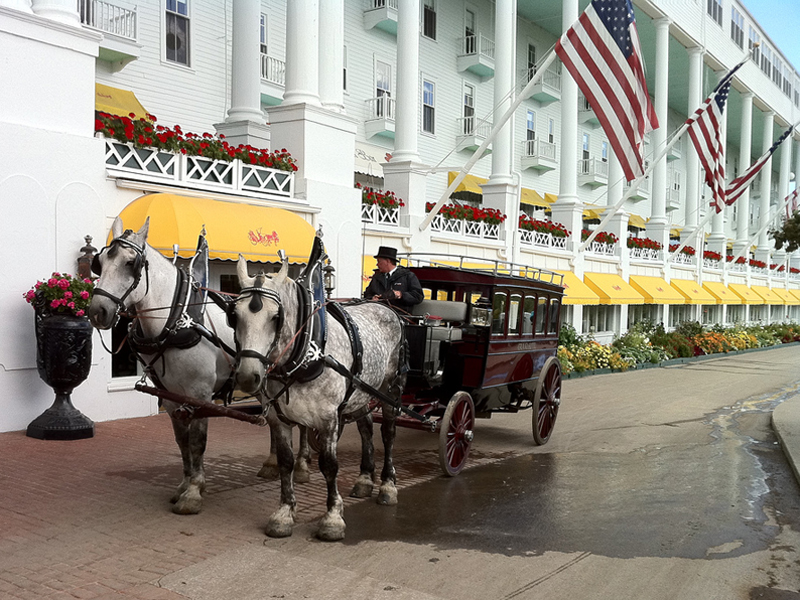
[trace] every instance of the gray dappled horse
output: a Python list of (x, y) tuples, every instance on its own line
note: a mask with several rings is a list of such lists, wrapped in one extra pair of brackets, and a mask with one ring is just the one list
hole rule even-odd
[[(268, 416), (277, 438), (278, 463), (281, 477), (281, 506), (269, 518), (266, 533), (272, 537), (291, 536), (296, 503), (293, 486), (289, 423), (303, 425), (318, 431), (320, 446), (319, 467), (327, 482), (327, 511), (320, 521), (317, 537), (330, 542), (344, 538), (343, 503), (337, 487), (337, 441), (343, 422), (356, 420), (362, 440), (360, 474), (351, 493), (355, 497), (370, 497), (373, 489), (374, 465), (370, 395), (356, 386), (347, 400), (349, 380), (326, 364), (320, 375), (308, 381), (291, 382), (291, 375), (282, 374), (304, 318), (295, 281), (287, 276), (288, 263), (285, 259), (280, 272), (272, 276), (261, 273), (254, 277), (249, 276), (245, 259), (240, 255), (238, 265), (239, 282), (242, 288), (233, 310), (237, 347), (236, 385), (248, 394), (264, 389), (272, 407)], [(363, 346), (363, 356), (360, 377), (365, 383), (393, 398), (399, 397), (405, 382), (405, 373), (399, 368), (404, 355), (403, 324), (393, 310), (377, 302), (364, 302), (343, 307), (355, 324)], [(396, 477), (392, 461), (392, 449), (395, 433), (395, 410), (384, 404), (381, 431), (385, 452), (377, 503), (391, 506), (397, 503)], [(329, 311), (326, 317), (327, 333), (323, 355), (330, 357), (348, 369), (354, 369), (354, 350), (346, 329)]]
[[(138, 232), (124, 231), (121, 220), (117, 218), (112, 227), (113, 238), (108, 247), (96, 257), (101, 273), (88, 312), (92, 324), (99, 329), (108, 329), (114, 325), (121, 311), (137, 315), (143, 339), (158, 339), (163, 333), (165, 323), (175, 302), (178, 271), (171, 261), (147, 244), (149, 218)], [(208, 401), (228, 381), (235, 359), (208, 337), (201, 336), (196, 344), (188, 348), (165, 347), (161, 355), (139, 352), (140, 358), (150, 365), (161, 387), (173, 393)], [(170, 416), (176, 441), (180, 449), (183, 463), (183, 479), (171, 500), (174, 504), (173, 512), (180, 514), (197, 514), (201, 509), (205, 479), (203, 461), (207, 438), (208, 418), (192, 418), (191, 412), (179, 410), (181, 405), (165, 400), (163, 404)], [(225, 311), (212, 302), (206, 307), (199, 325), (229, 348), (234, 348), (234, 332), (227, 324)], [(301, 443), (296, 468), (301, 475), (297, 481), (307, 481), (309, 452), (306, 435), (301, 430)], [(260, 476), (277, 476), (277, 455), (272, 447)], [(275, 434), (270, 439), (274, 447)]]

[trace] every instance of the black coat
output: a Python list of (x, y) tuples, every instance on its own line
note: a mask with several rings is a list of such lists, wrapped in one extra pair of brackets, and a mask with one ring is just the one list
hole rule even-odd
[[(384, 273), (376, 272), (373, 276), (372, 280), (364, 292), (364, 298), (371, 299), (376, 295), (388, 299), (392, 306), (408, 311), (415, 305), (420, 303), (424, 297), (423, 290), (417, 277), (408, 269), (398, 266), (387, 281)], [(403, 294), (398, 300), (393, 293), (396, 289)]]

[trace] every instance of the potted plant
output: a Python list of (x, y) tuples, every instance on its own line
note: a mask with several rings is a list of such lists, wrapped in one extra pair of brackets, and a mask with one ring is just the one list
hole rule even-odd
[(71, 391), (88, 377), (91, 365), (93, 329), (86, 314), (92, 295), (94, 286), (91, 279), (83, 279), (64, 273), (53, 272), (50, 278), (38, 282), (24, 296), (27, 302), (33, 306), (36, 342), (37, 371), (40, 377), (55, 390), (56, 395), (53, 405), (27, 427), (27, 436), (41, 439), (71, 440), (88, 438), (94, 436), (94, 423), (71, 404)]

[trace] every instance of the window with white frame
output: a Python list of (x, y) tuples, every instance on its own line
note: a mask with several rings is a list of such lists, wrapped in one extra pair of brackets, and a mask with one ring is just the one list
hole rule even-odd
[(772, 59), (772, 54), (770, 48), (763, 44), (761, 52), (761, 70), (769, 77), (771, 73)]
[(582, 326), (582, 333), (597, 333), (614, 331), (614, 313), (617, 307), (612, 305), (583, 305)]
[(752, 60), (758, 65), (760, 64), (760, 47), (755, 45), (760, 43), (760, 37), (757, 31), (751, 26), (750, 26), (748, 30), (748, 48), (751, 53)]
[(422, 11), (422, 30), (423, 36), (435, 40), (436, 38), (436, 19), (437, 15), (436, 11), (435, 0), (423, 0)]
[(744, 16), (739, 12), (735, 6), (732, 6), (731, 27), (731, 39), (742, 49), (744, 45)]
[(601, 158), (602, 162), (608, 162), (608, 151), (609, 147), (607, 141), (602, 141), (601, 146)]
[(422, 118), (422, 130), (427, 133), (434, 134), (435, 132), (435, 115), (434, 92), (435, 88), (433, 82), (427, 80), (423, 80)]
[(772, 74), (772, 79), (775, 84), (780, 88), (782, 85), (782, 79), (783, 65), (776, 51), (773, 55)]
[(536, 117), (535, 112), (531, 110), (527, 110), (526, 127), (526, 140), (530, 141), (536, 139)]
[(536, 63), (536, 49), (534, 45), (529, 43), (527, 53), (527, 80), (530, 81), (530, 80), (536, 72), (537, 68)]
[(190, 37), (188, 0), (166, 0), (166, 12), (165, 16), (166, 34), (165, 41), (167, 61), (189, 66), (189, 49)]
[(390, 116), (388, 103), (391, 96), (391, 81), (392, 67), (387, 63), (380, 61), (376, 61), (376, 70), (375, 74), (376, 88), (376, 97), (378, 101), (376, 105), (378, 117)]
[(792, 87), (791, 80), (793, 76), (792, 70), (788, 65), (784, 65), (783, 74), (782, 86), (782, 90), (785, 95), (790, 98), (792, 97)]
[(555, 141), (555, 120), (549, 117), (548, 122), (548, 142), (554, 145)]
[(694, 321), (694, 305), (670, 305), (669, 318), (669, 327), (674, 328), (678, 326), (681, 323), (689, 321)]
[(582, 133), (582, 158), (587, 161), (590, 157), (590, 135), (587, 133)]
[(347, 64), (348, 66), (347, 57), (347, 48), (346, 44), (343, 48), (343, 91), (347, 91), (348, 82), (347, 75)]
[(707, 12), (717, 24), (722, 25), (722, 0), (707, 0)]
[(268, 36), (267, 15), (263, 13), (260, 16), (260, 50), (261, 54), (268, 55)]
[(464, 84), (464, 90), (463, 95), (464, 99), (463, 110), (464, 121), (462, 134), (469, 135), (473, 133), (475, 124), (475, 89), (473, 85), (469, 84)]

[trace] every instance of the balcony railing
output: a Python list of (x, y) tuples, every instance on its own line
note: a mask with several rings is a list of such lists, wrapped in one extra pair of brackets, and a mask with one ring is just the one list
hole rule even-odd
[(586, 247), (585, 252), (603, 256), (615, 256), (616, 244), (609, 244), (593, 241)]
[(261, 79), (279, 86), (285, 87), (285, 82), (286, 66), (286, 62), (263, 53), (260, 55), (261, 63)]
[(372, 10), (384, 8), (388, 7), (397, 10), (398, 8), (398, 0), (367, 0), (368, 10)]
[(684, 265), (694, 265), (694, 257), (690, 255), (685, 254), (681, 252), (674, 256), (673, 255), (672, 262), (673, 264)]
[(580, 159), (578, 162), (578, 171), (579, 175), (584, 175), (593, 176), (606, 179), (608, 178), (608, 162), (603, 161), (592, 158)]
[(461, 56), (468, 56), (479, 55), (494, 60), (495, 54), (495, 42), (481, 34), (465, 36), (461, 41)]
[(485, 139), (490, 134), (492, 127), (492, 123), (482, 122), (478, 121), (474, 115), (469, 117), (462, 117), (457, 119), (458, 125), (459, 135), (480, 137)]
[(546, 248), (566, 250), (567, 237), (556, 237), (549, 233), (519, 229), (520, 239), (522, 244)]
[(556, 145), (544, 140), (528, 140), (524, 142), (524, 156), (529, 157), (541, 157), (556, 161)]
[(101, 0), (78, 0), (78, 10), (82, 24), (97, 30), (133, 41), (137, 39), (137, 14), (135, 10), (123, 8)]
[(399, 227), (399, 221), (400, 213), (399, 208), (385, 208), (375, 204), (361, 204), (361, 219), (363, 223), (395, 227)]
[(467, 221), (459, 219), (445, 219), (441, 214), (437, 214), (431, 222), (431, 230), (435, 232), (453, 234), (457, 236), (465, 236), (471, 238), (491, 240), (500, 240), (500, 226), (495, 224), (488, 224), (484, 222), (479, 222)]
[(395, 100), (389, 96), (385, 95), (374, 98), (367, 99), (365, 102), (367, 107), (367, 120), (382, 119), (395, 120)]
[(637, 260), (659, 262), (662, 260), (661, 255), (661, 251), (651, 248), (645, 248), (633, 247), (629, 249), (631, 260)]
[(138, 148), (113, 140), (106, 140), (105, 163), (111, 177), (119, 177), (213, 191), (240, 193), (245, 192), (249, 195), (276, 196), (283, 198), (293, 197), (294, 173), (244, 163), (239, 160), (229, 162), (209, 159), (198, 156), (187, 156), (150, 148)]
[(708, 269), (718, 270), (722, 268), (722, 262), (719, 260), (715, 260), (703, 258), (703, 268)]

